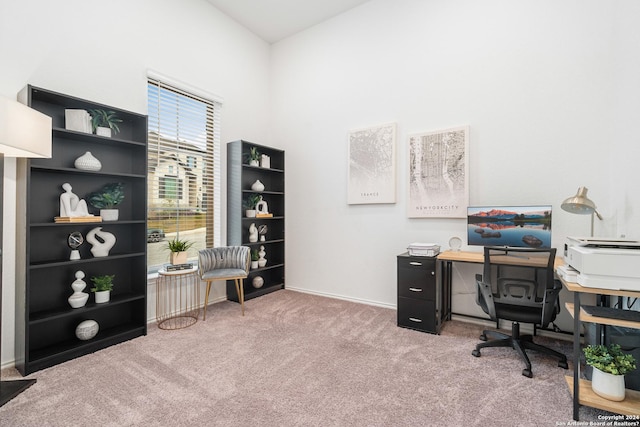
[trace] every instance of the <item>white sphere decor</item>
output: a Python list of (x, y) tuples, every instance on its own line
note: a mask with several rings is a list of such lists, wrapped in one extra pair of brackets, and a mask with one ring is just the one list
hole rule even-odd
[(97, 335), (99, 328), (98, 323), (94, 320), (86, 320), (77, 325), (75, 333), (78, 339), (83, 340), (89, 340), (93, 338)]
[(254, 288), (260, 288), (262, 287), (264, 283), (264, 279), (260, 276), (257, 276), (253, 278), (252, 284)]

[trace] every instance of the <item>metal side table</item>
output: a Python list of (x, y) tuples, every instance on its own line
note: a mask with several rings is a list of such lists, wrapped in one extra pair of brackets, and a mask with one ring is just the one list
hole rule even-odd
[(156, 282), (156, 318), (159, 329), (172, 330), (184, 328), (192, 325), (196, 323), (198, 319), (200, 308), (200, 280), (197, 265), (190, 269), (170, 271), (160, 270)]

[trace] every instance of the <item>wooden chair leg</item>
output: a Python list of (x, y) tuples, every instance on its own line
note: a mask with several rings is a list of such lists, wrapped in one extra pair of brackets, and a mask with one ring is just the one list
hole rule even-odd
[(211, 282), (209, 281), (208, 280), (205, 295), (205, 301), (203, 309), (203, 321), (206, 320), (206, 314), (208, 303), (208, 299), (210, 291), (211, 286)]
[(241, 304), (242, 316), (244, 316), (244, 291), (242, 281), (242, 279), (236, 277), (235, 282), (236, 288), (240, 304)]

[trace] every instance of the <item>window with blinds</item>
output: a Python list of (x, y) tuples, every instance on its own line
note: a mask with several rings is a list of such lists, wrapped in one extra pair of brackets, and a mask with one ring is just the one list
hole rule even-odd
[(220, 228), (216, 213), (219, 205), (219, 166), (219, 117), (220, 103), (203, 97), (154, 78), (148, 78), (148, 85), (148, 250), (148, 272), (154, 272), (169, 262), (168, 241), (175, 239), (185, 240), (194, 244), (188, 252), (189, 262), (197, 262), (198, 250), (214, 246), (217, 241), (216, 230)]

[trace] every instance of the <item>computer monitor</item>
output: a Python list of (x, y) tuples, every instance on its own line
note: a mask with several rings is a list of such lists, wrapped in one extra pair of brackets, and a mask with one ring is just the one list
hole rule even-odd
[(551, 235), (552, 205), (535, 205), (533, 206), (479, 206), (467, 208), (467, 235), (468, 245), (489, 246), (500, 246), (546, 248), (551, 248)]

